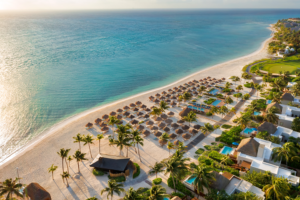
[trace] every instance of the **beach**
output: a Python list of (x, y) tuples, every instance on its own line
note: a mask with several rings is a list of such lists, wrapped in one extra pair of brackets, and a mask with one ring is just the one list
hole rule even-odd
[[(95, 119), (130, 104), (139, 101), (150, 107), (155, 104), (149, 101), (148, 97), (169, 89), (178, 86), (195, 79), (198, 80), (209, 76), (213, 78), (228, 78), (231, 76), (241, 76), (243, 67), (248, 64), (254, 61), (269, 57), (267, 50), (268, 44), (271, 40), (271, 37), (262, 43), (260, 49), (251, 54), (210, 67), (188, 76), (173, 83), (163, 87), (148, 91), (90, 110), (84, 112), (70, 118), (56, 125), (40, 136), (14, 155), (5, 160), (0, 167), (0, 174), (1, 180), (16, 177), (16, 169), (17, 167), (21, 178), (21, 182), (28, 184), (31, 182), (37, 182), (50, 192), (52, 199), (85, 199), (95, 195), (99, 195), (101, 190), (107, 184), (107, 177), (95, 177), (91, 172), (92, 170), (89, 165), (93, 159), (90, 157), (88, 146), (83, 146), (82, 151), (87, 154), (88, 160), (80, 164), (82, 177), (76, 176), (77, 168), (77, 163), (72, 161), (70, 169), (70, 173), (72, 177), (69, 181), (71, 186), (67, 189), (60, 176), (61, 172), (61, 159), (56, 153), (62, 148), (71, 148), (71, 156), (78, 148), (78, 143), (73, 143), (73, 138), (77, 133), (86, 134), (91, 134), (95, 136), (100, 133), (99, 126), (86, 131), (85, 125), (89, 122), (93, 123)], [(135, 162), (139, 163), (144, 173), (146, 174), (149, 166), (169, 156), (169, 152), (167, 148), (160, 147), (157, 142), (147, 138), (141, 150), (142, 163), (140, 163), (138, 156), (134, 153), (134, 149), (130, 149), (129, 157)], [(119, 150), (115, 147), (109, 146), (106, 138), (101, 144), (101, 152), (109, 154), (119, 155)], [(56, 165), (60, 168), (54, 174), (54, 182), (47, 170), (52, 164)], [(95, 157), (98, 152), (98, 140), (92, 147), (92, 153)], [(200, 124), (206, 123), (205, 119), (199, 119)], [(179, 109), (173, 111), (178, 115)]]

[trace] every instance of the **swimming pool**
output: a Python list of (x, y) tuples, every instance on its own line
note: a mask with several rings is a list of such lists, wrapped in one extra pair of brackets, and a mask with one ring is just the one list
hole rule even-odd
[(213, 106), (217, 106), (221, 101), (222, 100), (215, 100), (212, 104)]
[(266, 104), (271, 104), (272, 102), (272, 100), (268, 100), (267, 99)]
[(201, 108), (193, 106), (188, 106), (188, 108), (200, 111), (203, 111), (203, 113), (205, 109), (203, 108)]
[(245, 128), (243, 132), (247, 134), (251, 134), (254, 130), (251, 128), (247, 128), (249, 127)]
[(213, 90), (209, 92), (209, 93), (213, 95), (217, 94), (218, 91), (219, 93), (219, 90), (215, 89), (213, 89)]
[(261, 112), (255, 111), (254, 110), (254, 115), (257, 115), (255, 116), (260, 115), (261, 115)]
[(225, 145), (221, 152), (221, 154), (222, 154), (226, 155), (231, 153), (233, 150), (233, 148), (226, 146)]
[(185, 182), (191, 185), (192, 185), (196, 178), (197, 177), (190, 178), (192, 177), (190, 177), (186, 179)]
[(164, 196), (163, 200), (169, 200), (171, 198), (165, 197)]

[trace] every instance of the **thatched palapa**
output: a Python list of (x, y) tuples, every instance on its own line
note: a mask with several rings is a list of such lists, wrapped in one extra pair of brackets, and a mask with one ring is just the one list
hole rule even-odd
[(102, 120), (99, 118), (98, 117), (95, 121), (95, 124), (99, 124)]
[(260, 144), (252, 137), (244, 139), (240, 142), (240, 143), (236, 150), (238, 152), (251, 156), (256, 157), (257, 155), (258, 149)]
[(168, 132), (170, 131), (170, 128), (166, 127), (165, 128), (164, 126), (163, 131)]
[(155, 123), (152, 121), (148, 121), (147, 120), (146, 125), (151, 126)]
[(142, 134), (146, 137), (150, 135), (150, 131), (146, 130), (144, 130), (143, 129)]
[(106, 114), (102, 116), (102, 119), (108, 119), (110, 117)]
[(86, 127), (90, 128), (93, 127), (93, 124), (89, 122), (86, 124)]
[(262, 123), (258, 128), (257, 127), (258, 132), (262, 132), (266, 131), (270, 134), (274, 134), (277, 130), (277, 128), (273, 123), (267, 122)]
[(163, 134), (159, 131), (157, 131), (153, 134), (157, 137), (159, 137)]
[(175, 132), (176, 134), (181, 135), (183, 132), (183, 130), (181, 129), (177, 129)]
[(186, 140), (190, 139), (191, 137), (191, 135), (186, 133), (187, 134), (183, 134), (182, 137), (183, 138)]
[(184, 130), (188, 130), (190, 127), (186, 125), (183, 125), (182, 128)]
[(136, 125), (140, 122), (136, 120), (133, 120), (129, 122), (132, 123), (130, 124)]
[(275, 102), (274, 102), (270, 104), (266, 107), (266, 111), (267, 111), (273, 107), (276, 107), (278, 111), (277, 113), (282, 113), (282, 107), (279, 103)]
[(174, 139), (178, 136), (176, 134), (172, 133), (168, 136), (172, 139)]
[(113, 111), (111, 113), (110, 111), (110, 116), (115, 116), (117, 113)]
[(188, 115), (190, 111), (193, 111), (189, 108), (186, 107), (178, 114), (182, 117), (184, 117)]
[(26, 195), (27, 194), (29, 196), (31, 200), (51, 200), (51, 197), (49, 192), (48, 192), (41, 186), (37, 183), (30, 183), (29, 186), (28, 184), (24, 190)]

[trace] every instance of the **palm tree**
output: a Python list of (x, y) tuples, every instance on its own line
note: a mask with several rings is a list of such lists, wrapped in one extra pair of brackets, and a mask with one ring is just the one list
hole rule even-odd
[(248, 114), (244, 113), (241, 112), (242, 115), (238, 118), (236, 119), (238, 124), (242, 126), (241, 127), (242, 129), (246, 128), (246, 127), (249, 123), (251, 120), (250, 116)]
[(56, 153), (62, 158), (62, 167), (64, 173), (64, 160), (67, 156), (67, 155), (70, 150), (71, 149), (66, 149), (62, 148), (62, 150), (61, 148), (59, 152)]
[(136, 146), (136, 140), (135, 142), (136, 136), (140, 136), (141, 134), (141, 132), (140, 131), (136, 129), (137, 130), (132, 130), (134, 131), (130, 132), (131, 136), (131, 139), (133, 143), (136, 154), (137, 153)]
[(192, 96), (189, 92), (185, 92), (181, 95), (182, 97), (185, 102), (191, 99), (192, 97)]
[(10, 179), (6, 179), (0, 186), (0, 196), (5, 195), (7, 194), (6, 198), (7, 200), (12, 199), (13, 199), (13, 195), (15, 195), (19, 197), (23, 197), (23, 195), (18, 191), (22, 188), (22, 184), (20, 183), (16, 183), (20, 180), (17, 178), (14, 179), (16, 180), (12, 180), (10, 177)]
[(275, 107), (271, 107), (271, 108), (267, 110), (265, 117), (264, 115), (265, 121), (273, 123), (276, 123), (277, 122), (279, 118), (276, 114), (277, 113), (280, 111)]
[(99, 199), (95, 197), (91, 197), (89, 198), (85, 200), (97, 200)]
[(115, 144), (118, 148), (119, 146), (120, 152), (120, 157), (122, 152), (122, 151), (125, 146), (127, 147), (129, 144), (130, 138), (126, 137), (126, 135), (122, 134), (118, 134), (117, 139), (112, 142)]
[(173, 149), (174, 149), (175, 145), (171, 142), (169, 140), (167, 147), (169, 150), (169, 156), (170, 154), (170, 150)]
[(69, 161), (69, 166), (70, 168), (70, 163), (73, 159), (72, 156), (68, 156), (67, 160)]
[(231, 160), (229, 156), (227, 155), (225, 156), (221, 159), (221, 160), (220, 164), (223, 165), (222, 167), (224, 170), (224, 165), (227, 165), (230, 161)]
[(205, 165), (201, 164), (196, 165), (195, 163), (191, 163), (190, 165), (190, 169), (192, 173), (191, 178), (195, 178), (194, 182), (193, 183), (194, 187), (198, 194), (201, 192), (202, 194), (204, 191), (204, 187), (209, 191), (210, 191), (210, 187), (209, 186), (212, 181), (215, 180), (214, 173), (212, 173), (213, 171), (211, 168)]
[(150, 169), (149, 174), (155, 174), (156, 176), (157, 179), (157, 174), (161, 172), (163, 172), (163, 167), (164, 167), (162, 163), (160, 163), (156, 162), (154, 166), (150, 166)]
[(219, 112), (219, 108), (215, 107), (217, 106), (212, 106), (210, 111), (212, 115), (212, 119), (214, 115), (215, 114)]
[(270, 184), (268, 184), (263, 187), (263, 191), (265, 192), (266, 198), (267, 199), (269, 199), (284, 200), (286, 196), (288, 196), (290, 189), (290, 185), (287, 180), (288, 179), (282, 178), (278, 178), (273, 176), (272, 179), (272, 183)]
[(142, 163), (139, 149), (139, 145), (143, 146), (144, 144), (143, 143), (144, 139), (140, 136), (138, 135), (134, 137), (136, 138), (133, 140), (135, 140), (135, 144), (136, 144), (138, 148), (138, 152), (140, 160)]
[(67, 162), (68, 154), (71, 149), (66, 149), (65, 152), (65, 157), (64, 157), (67, 168), (68, 174), (69, 172), (69, 167)]
[(86, 153), (83, 153), (79, 150), (77, 150), (73, 156), (77, 162), (78, 166), (78, 171), (80, 174), (79, 162), (84, 160), (88, 160), (85, 158)]
[(92, 158), (91, 147), (90, 149), (90, 144), (94, 144), (93, 141), (94, 139), (92, 135), (88, 134), (84, 139), (84, 147), (87, 143), (88, 144), (91, 158)]
[(149, 200), (163, 200), (165, 196), (166, 197), (169, 195), (166, 193), (166, 189), (160, 185), (153, 185), (150, 190), (150, 193), (148, 198), (146, 199)]
[(231, 84), (228, 82), (226, 82), (225, 87), (226, 89), (230, 88)]
[(204, 126), (200, 127), (200, 129), (204, 135), (213, 131), (214, 130), (213, 126), (209, 123), (205, 123)]
[(159, 142), (161, 145), (162, 146), (164, 146), (166, 143), (167, 145), (167, 143), (170, 138), (171, 137), (167, 134), (169, 133), (164, 133), (158, 138), (160, 139)]
[(53, 163), (49, 169), (48, 167), (48, 172), (50, 173), (51, 171), (52, 175), (52, 179), (54, 180), (53, 174), (54, 170), (55, 172), (56, 170), (58, 167), (59, 166), (54, 166), (54, 165)]
[(254, 87), (256, 90), (257, 95), (256, 95), (258, 99), (258, 92), (262, 90), (262, 86), (259, 84), (255, 84)]
[(114, 136), (114, 127), (115, 125), (120, 123), (120, 122), (119, 118), (118, 120), (117, 117), (113, 116), (109, 116), (109, 123), (108, 124), (112, 127), (113, 133), (113, 138)]
[(184, 120), (188, 122), (189, 122), (189, 127), (190, 125), (190, 123), (193, 122), (197, 122), (197, 118), (196, 113), (195, 113), (192, 111), (190, 111), (187, 116), (184, 116), (183, 119)]
[(67, 188), (68, 186), (69, 188), (68, 179), (70, 176), (71, 175), (67, 172), (63, 172), (63, 174), (61, 174), (63, 180), (63, 182), (65, 178), (66, 180), (67, 184)]
[(163, 101), (161, 101), (159, 105), (162, 113), (166, 112), (164, 111), (167, 110), (171, 107), (169, 107), (167, 102)]
[(282, 147), (277, 147), (273, 148), (272, 152), (272, 160), (273, 158), (275, 162), (278, 161), (282, 161), (280, 160), (285, 159), (286, 161), (286, 166), (288, 162), (292, 157), (293, 157), (297, 155), (296, 151), (297, 151), (295, 146), (294, 143), (290, 142), (286, 142)]
[(179, 141), (177, 148), (178, 151), (181, 152), (186, 152), (187, 150), (187, 146), (184, 145), (184, 142)]
[(202, 96), (202, 92), (206, 90), (206, 87), (204, 86), (200, 86), (198, 90), (198, 91)]
[(225, 98), (225, 102), (226, 104), (230, 104), (234, 102), (233, 101), (231, 97), (229, 96)]
[(154, 107), (153, 106), (151, 113), (150, 111), (150, 115), (154, 115), (156, 117), (160, 115), (161, 113), (162, 115), (162, 110), (160, 108)]
[(73, 136), (74, 142), (75, 143), (79, 143), (79, 149), (81, 152), (81, 147), (80, 142), (83, 141), (84, 137), (83, 135), (82, 137), (80, 133), (78, 133), (74, 138)]
[(109, 199), (109, 195), (110, 196), (112, 200), (112, 198), (114, 194), (115, 193), (119, 195), (123, 192), (125, 192), (125, 191), (122, 187), (125, 185), (117, 183), (115, 180), (109, 180), (108, 182), (108, 186), (105, 189), (101, 190), (101, 195), (105, 192), (107, 192), (107, 199)]
[(219, 110), (219, 113), (223, 116), (229, 112), (228, 108), (225, 106), (221, 106)]
[(236, 86), (236, 82), (241, 80), (240, 79), (238, 76), (234, 76), (232, 77), (231, 78), (233, 82), (234, 80), (235, 84)]
[(233, 107), (229, 110), (229, 114), (230, 113), (236, 114), (236, 110), (235, 107)]
[(141, 188), (143, 187), (136, 189), (138, 190), (134, 190), (134, 188), (130, 187), (125, 193), (125, 197), (124, 195), (123, 200), (141, 200), (145, 199), (143, 194), (145, 194), (143, 193), (149, 189), (146, 188)]
[(99, 134), (97, 135), (97, 139), (99, 142), (99, 155), (100, 153), (100, 141), (104, 138), (103, 134)]
[(236, 88), (236, 89), (238, 92), (239, 94), (239, 91), (243, 89), (243, 86), (242, 85), (238, 85)]

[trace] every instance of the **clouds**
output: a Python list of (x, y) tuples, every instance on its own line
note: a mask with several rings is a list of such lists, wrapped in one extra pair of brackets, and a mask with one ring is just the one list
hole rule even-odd
[(63, 9), (61, 10), (70, 9), (135, 9), (168, 9), (201, 8), (300, 8), (300, 0), (233, 0), (50, 0), (8, 0), (1, 4), (0, 2), (0, 6), (6, 9)]

